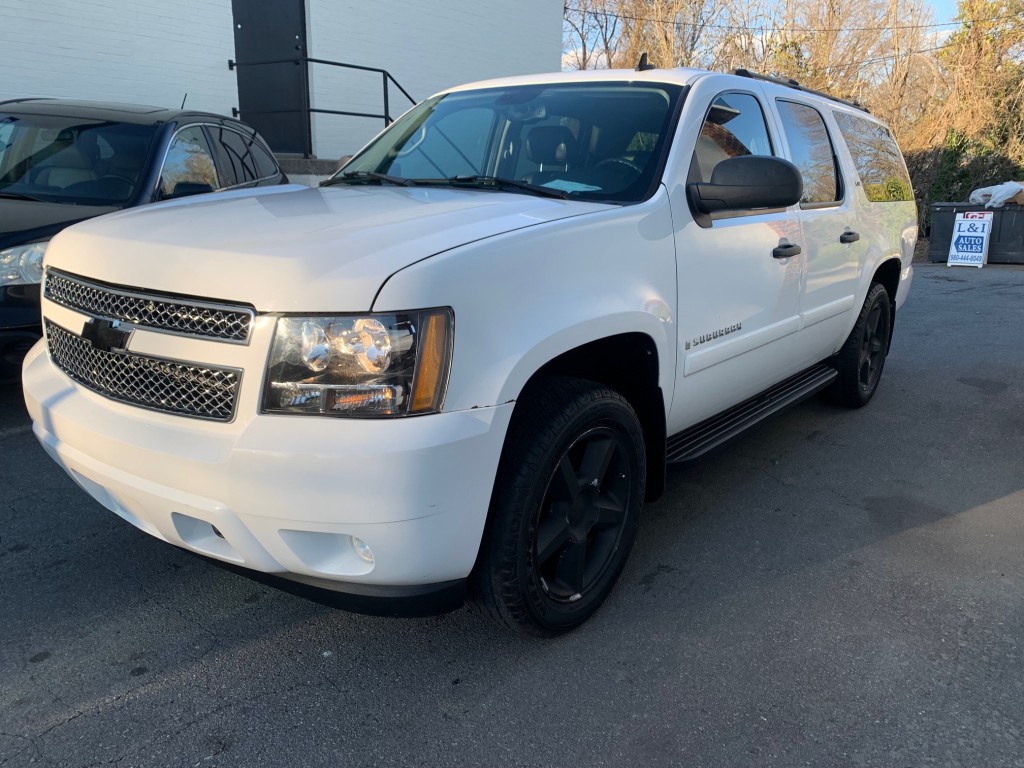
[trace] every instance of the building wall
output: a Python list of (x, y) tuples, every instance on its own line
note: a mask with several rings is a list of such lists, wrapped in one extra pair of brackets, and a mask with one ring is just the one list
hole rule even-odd
[(3, 74), (0, 78), (0, 99), (28, 96), (56, 96), (140, 103), (166, 107), (178, 107), (187, 91), (189, 107), (228, 114), (237, 103), (236, 73), (227, 69), (227, 60), (234, 57), (231, 0), (131, 0), (130, 4), (120, 0), (0, 0), (0, 48), (3, 52)]
[[(0, 99), (28, 96), (53, 96), (132, 102), (175, 108), (187, 91), (189, 107), (227, 114), (238, 105), (237, 76), (226, 65), (235, 57), (231, 0), (4, 0), (0, 0), (0, 47), (4, 52)], [(552, 0), (396, 0), (306, 0), (308, 56), (385, 69), (418, 101), (448, 86), (485, 78), (560, 69), (562, 5)], [(311, 65), (311, 105), (319, 108), (382, 114), (382, 75)], [(329, 160), (354, 152), (385, 125), (382, 119), (313, 115), (314, 153)], [(412, 104), (394, 86), (390, 87), (391, 112), (396, 118)]]
[[(417, 102), (444, 88), (470, 81), (509, 75), (556, 71), (561, 68), (562, 4), (553, 0), (397, 0), (385, 3), (350, 0), (307, 0), (309, 56), (387, 69)], [(313, 107), (382, 114), (382, 75), (311, 65), (311, 99)], [(385, 126), (383, 120), (314, 114), (313, 124), (315, 153), (321, 158), (333, 158), (352, 153)], [(397, 117), (412, 104), (393, 86), (390, 93), (392, 117)]]

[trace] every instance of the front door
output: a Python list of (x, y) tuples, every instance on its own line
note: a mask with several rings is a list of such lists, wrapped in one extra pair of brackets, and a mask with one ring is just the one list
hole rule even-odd
[(799, 326), (799, 305), (804, 258), (794, 247), (800, 244), (800, 228), (795, 208), (715, 214), (703, 227), (693, 217), (681, 190), (690, 182), (709, 182), (715, 165), (720, 161), (741, 155), (779, 155), (779, 140), (758, 84), (724, 90), (722, 79), (711, 76), (696, 82), (687, 98), (687, 119), (682, 120), (677, 139), (680, 164), (672, 181), (678, 272), (678, 347), (676, 386), (668, 432), (677, 432), (755, 394), (800, 369), (796, 339)]
[(309, 98), (306, 63), (297, 61), (306, 57), (305, 0), (232, 0), (240, 117), (259, 131), (274, 152), (309, 155), (311, 151), (308, 112)]

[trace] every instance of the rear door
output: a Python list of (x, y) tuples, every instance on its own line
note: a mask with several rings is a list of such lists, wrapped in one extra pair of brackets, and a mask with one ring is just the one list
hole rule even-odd
[(853, 180), (846, 178), (838, 158), (837, 141), (826, 110), (818, 102), (801, 98), (799, 92), (775, 88), (786, 93), (774, 98), (773, 105), (777, 112), (787, 156), (801, 171), (804, 189), (798, 212), (805, 263), (804, 281), (800, 303), (800, 335), (805, 346), (807, 364), (814, 363), (829, 355), (842, 343), (852, 324), (852, 316), (859, 308), (856, 297), (860, 275), (864, 272), (868, 240), (858, 223), (858, 212), (853, 193)]

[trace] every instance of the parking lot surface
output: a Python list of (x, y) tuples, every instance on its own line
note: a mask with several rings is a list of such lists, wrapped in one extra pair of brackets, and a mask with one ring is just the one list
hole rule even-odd
[(235, 576), (146, 536), (90, 500), (47, 458), (32, 436), (17, 387), (0, 388), (0, 765), (7, 766), (529, 766), (1024, 766), (1024, 268), (991, 265), (981, 270), (919, 264), (879, 390), (869, 407), (849, 412), (815, 399), (773, 418), (692, 465), (670, 469), (666, 497), (647, 508), (633, 557), (606, 606), (581, 629), (553, 642), (523, 639), (494, 628), (470, 609), (432, 619), (384, 620), (335, 611)]

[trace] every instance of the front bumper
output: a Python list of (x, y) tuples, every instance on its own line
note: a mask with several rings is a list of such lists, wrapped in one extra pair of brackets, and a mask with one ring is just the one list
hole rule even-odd
[[(40, 444), (92, 498), (145, 532), (190, 551), (230, 564), (320, 587), (335, 583), (340, 590), (373, 595), (375, 586), (416, 587), (465, 579), (475, 563), (512, 404), (418, 417), (371, 420), (297, 416), (254, 416), (225, 425), (151, 412), (110, 401), (76, 384), (50, 363), (42, 341), (26, 357), (23, 380), (26, 403)], [(353, 536), (367, 543), (373, 554), (372, 564), (358, 557)]]

